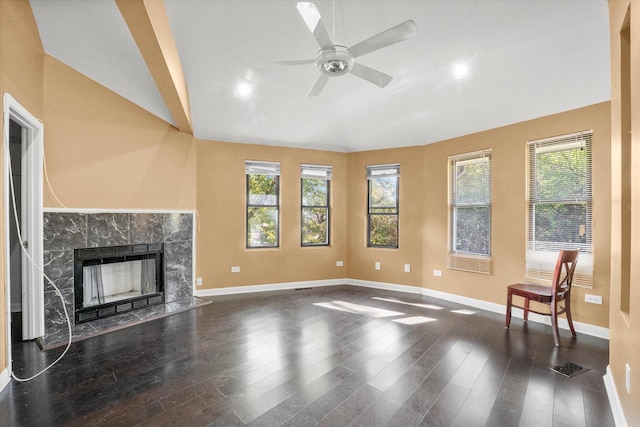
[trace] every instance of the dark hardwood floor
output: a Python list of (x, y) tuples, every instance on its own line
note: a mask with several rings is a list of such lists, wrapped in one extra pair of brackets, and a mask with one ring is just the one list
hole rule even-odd
[[(608, 341), (580, 334), (574, 340), (568, 331), (561, 330), (561, 348), (555, 348), (549, 326), (513, 319), (510, 331), (504, 330), (504, 316), (418, 295), (344, 286), (212, 298), (213, 304), (72, 344), (69, 354), (47, 373), (28, 383), (11, 382), (0, 394), (0, 426), (242, 426), (502, 426), (615, 426), (602, 379), (608, 362)], [(40, 352), (33, 342), (14, 346), (15, 374), (26, 377), (57, 357), (62, 349)], [(590, 369), (570, 379), (552, 371), (551, 367), (569, 360)]]

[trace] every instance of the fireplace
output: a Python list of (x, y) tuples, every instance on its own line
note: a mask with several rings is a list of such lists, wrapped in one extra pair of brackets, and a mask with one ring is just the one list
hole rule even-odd
[(164, 243), (158, 243), (74, 249), (74, 282), (75, 324), (82, 323), (150, 306), (164, 303)]

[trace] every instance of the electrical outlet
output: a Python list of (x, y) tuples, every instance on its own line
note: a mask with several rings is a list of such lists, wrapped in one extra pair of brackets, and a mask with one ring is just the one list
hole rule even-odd
[(202, 286), (202, 279), (203, 278), (200, 277), (196, 278), (196, 286)]
[(381, 270), (381, 263), (379, 262), (375, 262), (375, 270)]
[(631, 369), (628, 363), (626, 364), (625, 365), (625, 387), (628, 394), (630, 394), (631, 371)]
[(602, 305), (602, 296), (595, 295), (589, 294), (585, 294), (585, 302), (595, 304)]
[(433, 275), (437, 277), (441, 277), (442, 275), (442, 271), (440, 270), (433, 270)]
[(343, 261), (336, 261), (336, 266), (338, 267), (342, 267), (344, 265)]
[(410, 273), (411, 271), (411, 265), (409, 264), (404, 264), (404, 272), (406, 273)]
[(234, 273), (239, 273), (240, 271), (240, 267), (238, 266), (232, 266), (231, 268), (231, 272)]

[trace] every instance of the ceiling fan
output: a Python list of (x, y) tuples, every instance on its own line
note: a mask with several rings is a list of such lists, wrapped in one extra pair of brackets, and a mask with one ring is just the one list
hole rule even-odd
[(315, 59), (280, 61), (279, 63), (289, 65), (299, 65), (315, 63), (320, 74), (307, 95), (309, 97), (319, 95), (330, 78), (344, 75), (350, 73), (380, 87), (384, 87), (393, 79), (389, 75), (355, 62), (355, 58), (416, 36), (418, 32), (416, 24), (413, 20), (408, 20), (384, 31), (350, 47), (334, 44), (326, 28), (316, 5), (312, 2), (297, 2), (297, 9), (309, 29), (319, 45), (320, 49)]

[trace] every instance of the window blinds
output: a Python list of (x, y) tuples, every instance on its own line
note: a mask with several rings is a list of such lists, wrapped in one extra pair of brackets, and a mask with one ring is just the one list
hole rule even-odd
[(301, 177), (304, 178), (324, 179), (331, 180), (332, 178), (332, 166), (317, 165), (305, 164), (301, 164)]
[(574, 277), (574, 285), (592, 287), (593, 277), (592, 210), (592, 130), (540, 140), (530, 141), (528, 145), (529, 159), (529, 181), (528, 232), (526, 262), (526, 277), (551, 280), (559, 249), (581, 249)]
[(276, 162), (250, 161), (245, 161), (245, 174), (277, 175), (278, 177), (280, 174), (280, 163)]
[(491, 197), (491, 149), (449, 157), (450, 167), (450, 248), (448, 258), (448, 268), (488, 274), (491, 272), (491, 236), (492, 232)]
[(377, 165), (366, 166), (366, 175), (367, 179), (379, 178), (384, 177), (399, 177), (400, 171), (400, 163), (391, 164)]

